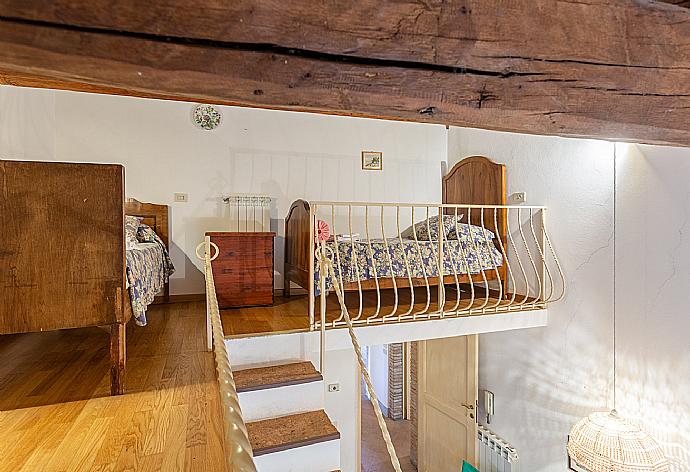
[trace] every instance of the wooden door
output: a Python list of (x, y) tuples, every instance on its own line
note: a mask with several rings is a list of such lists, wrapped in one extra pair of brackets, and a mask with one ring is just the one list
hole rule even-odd
[(419, 342), (418, 361), (419, 370), (418, 387), (418, 400), (419, 420), (418, 427), (419, 455), (419, 472), (459, 472), (464, 460), (476, 465), (476, 437), (477, 433), (476, 410), (478, 392), (477, 388), (478, 336), (472, 335), (423, 341)]

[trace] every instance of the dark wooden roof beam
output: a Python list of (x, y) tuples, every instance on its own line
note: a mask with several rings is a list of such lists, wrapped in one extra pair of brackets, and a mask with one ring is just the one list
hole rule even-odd
[(203, 5), (185, 0), (120, 1), (99, 0), (0, 0), (0, 82), (107, 93), (428, 122), (541, 134), (588, 137), (690, 146), (690, 10), (654, 1), (610, 0), (507, 0), (492, 2), (461, 0), (434, 2), (362, 0), (343, 4), (315, 3), (309, 0), (293, 0), (288, 8), (269, 0), (240, 0)]

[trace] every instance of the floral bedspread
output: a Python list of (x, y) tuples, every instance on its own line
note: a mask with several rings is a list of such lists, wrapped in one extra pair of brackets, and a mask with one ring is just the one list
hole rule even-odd
[(161, 291), (175, 269), (169, 257), (167, 250), (161, 242), (140, 242), (126, 252), (126, 267), (127, 283), (129, 290), (133, 315), (136, 325), (143, 326), (147, 325), (146, 314), (147, 306), (153, 302), (155, 295)]
[[(330, 241), (326, 243), (333, 251), (332, 255), (336, 276), (342, 271), (343, 283), (363, 280), (391, 277), (407, 278), (409, 269), (409, 276), (414, 278), (433, 277), (439, 276), (436, 260), (439, 245), (438, 241), (419, 241), (395, 238), (371, 240), (371, 249), (366, 241), (338, 242)], [(443, 240), (443, 275), (464, 274), (477, 274), (482, 270), (490, 270), (502, 265), (503, 257), (492, 241), (494, 235), (489, 232), (485, 237), (479, 228), (475, 231), (473, 226), (473, 231), (460, 231), (460, 239)], [(320, 293), (319, 281), (320, 273), (318, 261), (315, 261), (315, 294)], [(327, 290), (333, 286), (330, 275), (326, 280)]]

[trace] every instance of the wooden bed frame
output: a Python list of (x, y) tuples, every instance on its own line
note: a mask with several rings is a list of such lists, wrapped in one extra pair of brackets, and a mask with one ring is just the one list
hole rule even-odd
[[(124, 215), (137, 216), (142, 218), (142, 223), (151, 227), (161, 239), (168, 250), (170, 250), (169, 241), (169, 209), (168, 205), (155, 204), (151, 203), (143, 203), (133, 198), (129, 198), (125, 200), (124, 209)], [(154, 303), (163, 302), (168, 302), (170, 298), (169, 289), (169, 283), (165, 283), (163, 292), (161, 297), (157, 299)]]
[(111, 394), (124, 393), (126, 354), (126, 324), (132, 316), (130, 302), (126, 287), (124, 228), (124, 213), (140, 216), (158, 232), (164, 242), (168, 244), (167, 207), (124, 200), (124, 168), (120, 165), (32, 162), (0, 160), (0, 181), (2, 185), (0, 204), (0, 281), (2, 292), (0, 303), (0, 335), (106, 325), (110, 328)]
[[(506, 205), (506, 176), (505, 165), (496, 163), (483, 156), (472, 156), (459, 161), (442, 179), (442, 203), (453, 204), (484, 205)], [(285, 235), (284, 296), (290, 296), (292, 281), (309, 292), (310, 282), (310, 239), (312, 237), (309, 201), (297, 200), (291, 206), (285, 221)], [(493, 210), (484, 210), (484, 226), (495, 233), (506, 248), (506, 210), (498, 210), (497, 219), (498, 227), (495, 227)], [(472, 224), (477, 225), (481, 222), (481, 209), (472, 209), (470, 215)], [(380, 289), (393, 288), (393, 278), (380, 278), (378, 285)], [(372, 280), (364, 280), (360, 282), (362, 290), (376, 289), (376, 282)], [(409, 278), (395, 278), (395, 284), (399, 287), (410, 287)], [(358, 291), (359, 285), (355, 282), (342, 284), (345, 291)], [(497, 278), (496, 270), (485, 270), (484, 274), (487, 280), (493, 280)], [(443, 284), (455, 284), (456, 280), (455, 275), (448, 275), (443, 278)], [(412, 286), (424, 286), (427, 282), (422, 278), (412, 278)], [(498, 274), (502, 280), (506, 280), (506, 264), (498, 268)], [(469, 283), (471, 278), (467, 275), (458, 275), (459, 283)], [(439, 285), (439, 277), (431, 277), (427, 279), (430, 285)], [(464, 215), (461, 221), (467, 223), (469, 210), (461, 209)], [(473, 275), (473, 279), (476, 283), (478, 275)], [(452, 214), (455, 210), (448, 210), (448, 214)]]

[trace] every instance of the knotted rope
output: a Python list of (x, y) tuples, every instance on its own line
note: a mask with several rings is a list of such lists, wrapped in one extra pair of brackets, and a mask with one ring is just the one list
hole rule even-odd
[[(347, 308), (345, 304), (344, 295), (335, 272), (332, 260), (332, 256), (333, 252), (331, 248), (327, 247), (324, 241), (320, 241), (319, 248), (316, 252), (316, 257), (320, 265), (321, 274), (327, 273), (330, 275), (341, 309), (341, 313), (347, 325), (348, 330), (359, 365), (366, 384), (383, 438), (393, 466), (396, 472), (402, 472), (391, 438), (380, 408), (378, 398), (375, 393), (371, 379), (362, 357), (360, 345), (354, 332), (352, 323)], [(327, 252), (331, 252), (331, 257), (327, 256)], [(321, 291), (325, 290), (325, 286), (321, 286)]]

